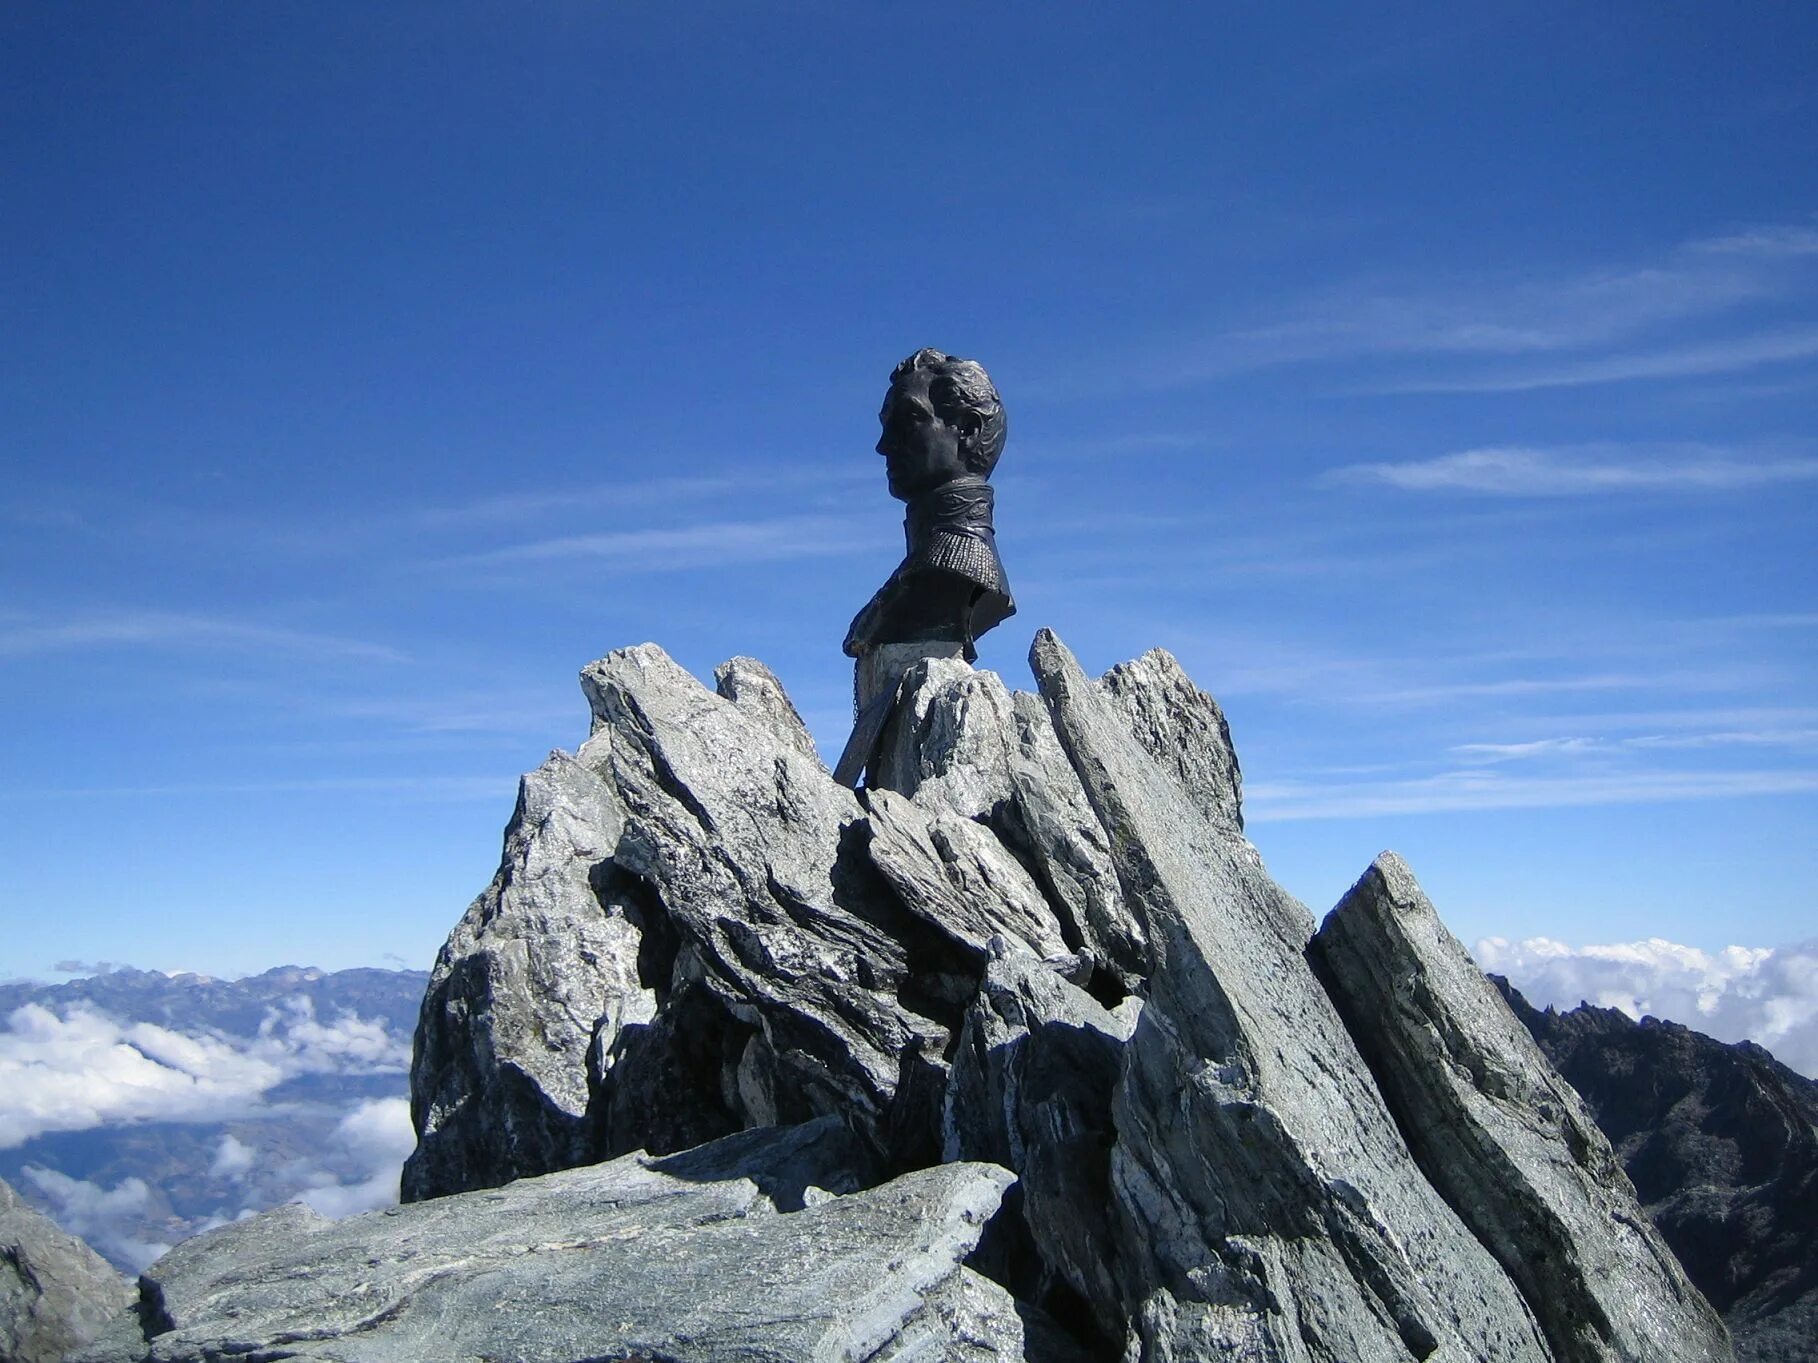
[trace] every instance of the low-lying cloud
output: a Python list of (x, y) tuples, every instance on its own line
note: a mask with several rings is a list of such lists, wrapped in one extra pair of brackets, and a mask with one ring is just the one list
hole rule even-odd
[(105, 1188), (95, 1182), (77, 1179), (50, 1169), (33, 1166), (24, 1171), (30, 1187), (50, 1205), (52, 1218), (66, 1231), (75, 1234), (117, 1266), (138, 1270), (154, 1261), (171, 1247), (169, 1242), (147, 1235), (144, 1229), (154, 1210), (155, 1193), (143, 1179), (131, 1177)]
[(343, 1013), (325, 1021), (317, 1017), (311, 1000), (302, 995), (268, 1011), (254, 1036), (237, 1036), (215, 1031), (182, 1032), (147, 1022), (123, 1021), (85, 1004), (58, 1011), (35, 1002), (13, 1010), (0, 1034), (0, 1091), (8, 1095), (0, 1114), (0, 1149), (13, 1147), (43, 1133), (77, 1131), (118, 1123), (152, 1121), (220, 1121), (265, 1110), (267, 1093), (285, 1080), (308, 1074), (401, 1074), (409, 1067), (409, 1039), (392, 1033), (384, 1021)]
[(415, 1144), (407, 1099), (394, 1097), (359, 1101), (304, 1155), (296, 1154), (281, 1122), (250, 1123), (240, 1126), (246, 1140), (230, 1131), (221, 1136), (206, 1175), (213, 1188), (202, 1191), (203, 1201), (187, 1213), (173, 1205), (169, 1194), (135, 1175), (113, 1180), (79, 1178), (36, 1164), (25, 1165), (22, 1181), (61, 1227), (79, 1235), (123, 1271), (137, 1274), (170, 1248), (174, 1242), (286, 1202), (301, 1201), (323, 1216), (338, 1218), (396, 1204), (402, 1165)]
[(1772, 1051), (1778, 1060), (1808, 1076), (1818, 1077), (1818, 939), (1779, 948), (1730, 946), (1714, 953), (1656, 938), (1636, 942), (1575, 947), (1543, 936), (1519, 941), (1492, 936), (1476, 943), (1476, 959), (1484, 970), (1504, 975), (1535, 1005), (1571, 1009), (1582, 1003), (1619, 1010), (1637, 1019), (1648, 1015), (1680, 1023), (1729, 1043), (1750, 1039)]
[(330, 1139), (339, 1168), (306, 1174), (299, 1198), (322, 1215), (335, 1218), (395, 1205), (399, 1201), (402, 1165), (417, 1144), (407, 1098), (389, 1098), (364, 1101), (341, 1119)]

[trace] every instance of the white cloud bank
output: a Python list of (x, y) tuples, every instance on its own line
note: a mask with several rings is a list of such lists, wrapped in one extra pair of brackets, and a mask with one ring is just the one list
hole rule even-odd
[(26, 1167), (25, 1178), (50, 1205), (52, 1219), (64, 1230), (76, 1235), (117, 1265), (128, 1264), (140, 1270), (169, 1250), (171, 1243), (146, 1236), (143, 1231), (157, 1200), (145, 1180), (131, 1176), (108, 1188), (35, 1165)]
[(124, 1022), (96, 1009), (78, 1006), (60, 1013), (33, 1002), (13, 1011), (0, 1035), (0, 1149), (16, 1146), (40, 1134), (137, 1121), (219, 1121), (260, 1111), (269, 1089), (298, 1075), (403, 1073), (409, 1064), (410, 1040), (392, 1035), (383, 1021), (344, 1013), (327, 1022), (317, 1018), (309, 998), (299, 997), (268, 1013), (255, 1036), (232, 1036), (216, 1032), (182, 1032), (149, 1023)]
[(1506, 976), (1535, 1005), (1571, 1009), (1584, 1002), (1621, 1011), (1636, 1018), (1650, 1015), (1680, 1023), (1730, 1044), (1747, 1038), (1766, 1047), (1783, 1063), (1807, 1076), (1818, 1077), (1818, 939), (1778, 948), (1731, 946), (1714, 953), (1656, 938), (1638, 942), (1575, 947), (1542, 936), (1519, 941), (1490, 936), (1477, 942), (1475, 956), (1482, 969)]

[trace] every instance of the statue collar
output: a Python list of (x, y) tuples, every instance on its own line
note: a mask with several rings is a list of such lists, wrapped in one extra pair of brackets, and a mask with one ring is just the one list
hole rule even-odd
[(995, 493), (984, 478), (977, 475), (964, 475), (919, 495), (908, 503), (904, 524), (908, 551), (912, 558), (930, 545), (937, 535), (949, 534), (982, 540), (994, 546), (993, 514)]

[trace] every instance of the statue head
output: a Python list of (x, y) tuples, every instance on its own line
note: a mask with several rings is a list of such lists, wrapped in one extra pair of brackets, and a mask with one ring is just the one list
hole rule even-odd
[(883, 430), (876, 450), (886, 458), (890, 493), (904, 502), (962, 476), (989, 477), (1005, 444), (1006, 424), (1001, 400), (985, 369), (976, 362), (924, 347), (897, 365), (879, 417)]

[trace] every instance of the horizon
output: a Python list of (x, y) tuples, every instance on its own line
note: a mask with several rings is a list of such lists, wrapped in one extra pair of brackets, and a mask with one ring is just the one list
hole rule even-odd
[[(1009, 5), (949, 30), (811, 4), (768, 15), (710, 3), (678, 11), (557, 11), (499, 26), (491, 10), (20, 8), (0, 18), (16, 213), (0, 229), (10, 479), (0, 498), (0, 696), (17, 721), (0, 740), (8, 923), (0, 979), (113, 960), (230, 980), (282, 959), (421, 969), (492, 872), (518, 774), (587, 735), (575, 673), (607, 649), (653, 640), (699, 678), (738, 653), (773, 667), (829, 756), (850, 725), (844, 626), (900, 555), (899, 507), (885, 493), (874, 415), (892, 365), (922, 344), (980, 359), (1005, 397), (1010, 439), (996, 476), (999, 544), (1021, 611), (980, 642), (980, 664), (1025, 690), (1027, 638), (1051, 624), (1093, 671), (1165, 646), (1231, 718), (1251, 836), (1276, 877), (1320, 917), (1385, 846), (1404, 854), (1455, 936), (1557, 977), (1744, 995), (1811, 952), (1818, 867), (1818, 442), (1818, 134), (1807, 66), (1818, 15), (1517, 7), (1346, 17), (1302, 8), (1160, 17)], [(1788, 972), (1770, 987), (1818, 1017), (1818, 985)]]

